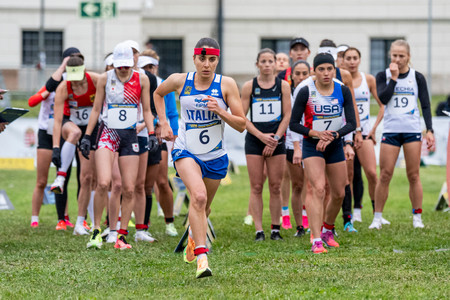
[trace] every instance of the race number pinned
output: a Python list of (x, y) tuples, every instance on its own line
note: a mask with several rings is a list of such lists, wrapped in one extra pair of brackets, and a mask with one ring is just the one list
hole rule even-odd
[(132, 129), (136, 128), (137, 118), (138, 115), (137, 104), (123, 104), (116, 103), (112, 104), (108, 104), (108, 127), (112, 129)]
[(277, 96), (273, 98), (252, 98), (252, 122), (268, 122), (281, 121), (281, 102)]
[(88, 106), (84, 107), (70, 108), (70, 120), (75, 124), (79, 126), (84, 126), (88, 125), (90, 115), (92, 110), (92, 106)]
[(331, 131), (335, 131), (339, 130), (342, 126), (342, 116), (338, 115), (339, 116), (323, 116), (317, 115), (313, 117), (313, 124), (312, 129), (318, 131), (327, 131), (327, 130)]
[(414, 113), (415, 105), (415, 95), (395, 94), (395, 92), (393, 96), (390, 100), (387, 105), (387, 109), (390, 115), (391, 114), (397, 115), (406, 114), (412, 114)]
[(188, 150), (193, 154), (204, 154), (212, 151), (221, 148), (222, 136), (222, 128), (220, 120), (216, 120), (211, 122), (205, 123), (186, 123), (186, 134), (187, 146)]

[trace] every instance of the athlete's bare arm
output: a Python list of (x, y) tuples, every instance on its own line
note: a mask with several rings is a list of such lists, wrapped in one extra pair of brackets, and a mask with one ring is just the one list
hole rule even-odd
[(107, 81), (107, 73), (105, 72), (98, 77), (96, 88), (96, 92), (92, 110), (90, 115), (89, 120), (85, 134), (87, 135), (91, 135), (94, 128), (98, 121), (99, 116), (102, 108), (105, 97), (105, 89)]
[(149, 132), (153, 132), (154, 131), (153, 116), (151, 112), (150, 105), (150, 83), (149, 78), (145, 75), (140, 75), (141, 91), (141, 100), (142, 104), (144, 121), (146, 125)]
[(374, 76), (370, 74), (365, 74), (369, 89), (373, 97), (374, 97), (378, 104), (380, 108), (374, 125), (369, 133), (367, 138), (371, 138), (375, 145), (376, 144), (376, 140), (375, 135), (377, 127), (383, 118), (384, 114), (385, 107), (381, 102), (378, 96), (376, 86), (376, 81)]
[[(342, 69), (340, 69), (343, 83), (349, 88), (352, 96), (352, 99), (355, 113), (356, 121), (356, 127), (360, 127), (360, 120), (354, 93), (352, 76), (351, 75), (349, 71)], [(361, 146), (362, 142), (362, 135), (360, 131), (356, 131), (358, 132), (355, 132), (355, 148), (357, 149)]]
[(221, 118), (223, 120), (234, 129), (240, 132), (244, 132), (246, 125), (246, 120), (242, 106), (238, 88), (236, 82), (231, 77), (223, 76), (222, 79), (222, 89), (225, 100), (230, 109), (231, 113), (223, 109), (218, 106), (217, 100), (208, 100), (208, 109), (219, 115)]
[(67, 85), (67, 81), (62, 81), (59, 85), (55, 92), (54, 109), (54, 117), (53, 134), (52, 139), (53, 143), (53, 147), (60, 147), (61, 131), (62, 127), (62, 123), (64, 111), (64, 101), (68, 98)]
[(289, 124), (291, 116), (291, 90), (289, 85), (286, 81), (282, 81), (282, 111), (283, 113), (282, 120), (280, 123), (276, 133), (279, 137), (283, 136), (285, 133)]

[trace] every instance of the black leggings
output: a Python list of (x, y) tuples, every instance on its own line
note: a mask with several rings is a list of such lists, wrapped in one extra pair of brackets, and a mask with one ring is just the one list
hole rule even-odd
[(354, 208), (357, 208), (361, 209), (362, 207), (362, 201), (364, 189), (364, 185), (363, 183), (361, 165), (357, 155), (355, 153), (354, 162), (354, 167), (353, 188)]

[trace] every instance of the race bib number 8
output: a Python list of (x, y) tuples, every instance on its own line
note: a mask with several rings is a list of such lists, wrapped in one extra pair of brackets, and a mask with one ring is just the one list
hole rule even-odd
[(186, 139), (187, 149), (193, 154), (204, 154), (216, 149), (217, 147), (221, 148), (222, 134), (221, 121), (217, 120), (212, 122), (206, 123), (186, 123)]
[(318, 131), (327, 131), (325, 130), (335, 131), (339, 130), (342, 126), (342, 118), (341, 116), (337, 117), (319, 116), (314, 116), (313, 123), (313, 128), (311, 129)]
[(394, 95), (388, 103), (387, 108), (390, 114), (398, 115), (412, 113), (415, 108), (415, 96), (411, 95), (395, 95), (394, 93)]
[(252, 103), (252, 122), (266, 122), (281, 121), (281, 102), (277, 97), (272, 100), (264, 99), (254, 99)]
[(136, 104), (108, 104), (108, 127), (112, 129), (132, 129), (136, 128), (137, 119), (138, 113)]
[(90, 113), (91, 115), (92, 107), (80, 107), (78, 108), (70, 108), (70, 120), (75, 124), (79, 126), (85, 126), (88, 124)]

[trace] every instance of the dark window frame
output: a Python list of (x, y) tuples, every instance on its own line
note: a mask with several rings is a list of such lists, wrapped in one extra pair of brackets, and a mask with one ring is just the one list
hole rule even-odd
[[(375, 76), (379, 72), (384, 70), (389, 67), (390, 61), (390, 55), (389, 53), (392, 42), (398, 39), (404, 39), (404, 37), (370, 37), (370, 73)], [(379, 53), (375, 53), (380, 50), (380, 48), (383, 53), (381, 57)], [(383, 65), (382, 69), (379, 65)], [(373, 47), (380, 47), (376, 49)]]
[(156, 51), (160, 59), (158, 71), (158, 76), (165, 79), (169, 76), (174, 73), (179, 73), (183, 72), (183, 60), (184, 38), (170, 38), (151, 38), (148, 43), (152, 45), (152, 49)]
[[(60, 64), (62, 60), (62, 55), (64, 44), (64, 30), (46, 30), (44, 33), (44, 43), (46, 55), (46, 64), (51, 66)], [(39, 61), (39, 30), (31, 29), (22, 29), (22, 55), (21, 62), (23, 66), (35, 66)]]

